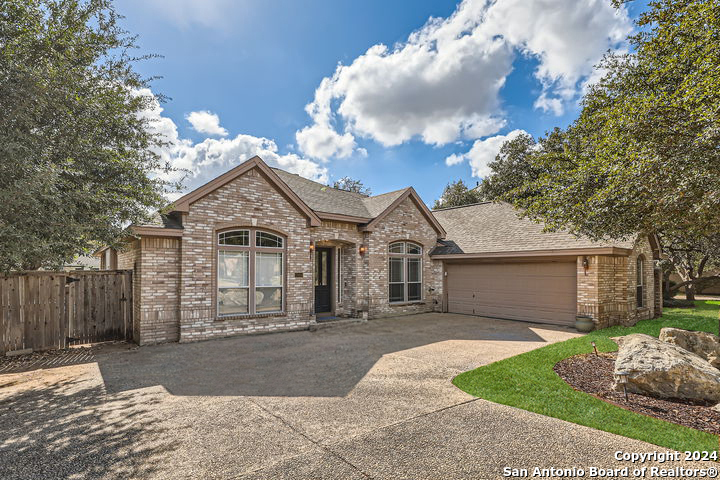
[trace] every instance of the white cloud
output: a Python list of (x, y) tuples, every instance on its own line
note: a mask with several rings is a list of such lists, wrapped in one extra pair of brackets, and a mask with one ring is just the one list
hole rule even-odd
[[(464, 0), (449, 18), (432, 18), (404, 42), (392, 48), (380, 44), (374, 45), (348, 65), (339, 65), (332, 76), (323, 79), (306, 109), (314, 124), (296, 133), (300, 150), (316, 158), (347, 156), (355, 146), (355, 136), (370, 138), (386, 146), (397, 145), (416, 137), (428, 144), (441, 145), (460, 139), (474, 139), (494, 134), (505, 126), (499, 95), (518, 53), (536, 59), (539, 63), (535, 75), (543, 86), (535, 107), (561, 115), (565, 104), (577, 96), (582, 79), (590, 75), (593, 66), (607, 49), (616, 47), (630, 30), (630, 22), (625, 9), (615, 10), (607, 0)], [(333, 126), (339, 116), (344, 122), (344, 133), (338, 133)]]
[(185, 117), (192, 126), (193, 129), (200, 133), (203, 133), (209, 135), (223, 136), (223, 137), (228, 135), (228, 131), (224, 128), (220, 126), (218, 115), (208, 111), (193, 111)]
[(447, 166), (451, 166), (459, 164), (465, 161), (465, 158), (463, 154), (452, 154), (447, 157), (446, 156), (445, 162)]
[(472, 176), (483, 178), (489, 176), (491, 171), (488, 164), (494, 160), (504, 143), (515, 138), (521, 134), (528, 134), (523, 130), (518, 129), (512, 131), (505, 135), (498, 135), (481, 140), (476, 140), (470, 150), (463, 154), (453, 154), (447, 157), (445, 161), (448, 166), (455, 165), (467, 160), (471, 166)]
[[(149, 120), (151, 129), (160, 135), (168, 144), (157, 152), (165, 162), (187, 172), (175, 172), (169, 175), (163, 175), (169, 180), (176, 181), (187, 175), (185, 180), (186, 190), (196, 187), (250, 158), (255, 155), (259, 156), (268, 164), (316, 181), (326, 182), (328, 178), (328, 170), (316, 162), (293, 153), (279, 154), (277, 144), (271, 139), (240, 134), (232, 138), (208, 138), (198, 143), (180, 137), (176, 125), (173, 120), (162, 115), (163, 109), (153, 96), (152, 105), (140, 115)], [(149, 97), (153, 95), (149, 89), (142, 89), (136, 93)]]
[(300, 150), (311, 157), (320, 159), (324, 161), (332, 157), (339, 158), (345, 158), (350, 156), (357, 145), (354, 138), (349, 132), (341, 135), (328, 125), (322, 124), (315, 124), (306, 127), (296, 133), (296, 140)]

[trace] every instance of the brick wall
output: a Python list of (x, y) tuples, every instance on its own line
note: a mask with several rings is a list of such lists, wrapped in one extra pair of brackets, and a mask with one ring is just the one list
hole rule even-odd
[[(652, 318), (655, 314), (655, 290), (653, 258), (652, 250), (647, 237), (640, 237), (636, 242), (630, 256), (613, 256), (607, 255), (581, 256), (577, 257), (577, 277), (578, 313), (592, 316), (598, 328), (604, 328), (614, 325), (632, 325), (643, 319)], [(644, 256), (645, 302), (646, 307), (638, 309), (636, 298), (636, 261), (639, 255)], [(589, 264), (587, 269), (582, 265), (585, 258)]]
[[(308, 328), (312, 321), (312, 266), (309, 249), (311, 236), (306, 217), (294, 208), (257, 170), (253, 169), (194, 203), (183, 219), (184, 231), (181, 250), (180, 337), (181, 342), (235, 334)], [(230, 226), (264, 228), (286, 236), (285, 266), (286, 270), (285, 300), (286, 312), (281, 315), (269, 315), (220, 317), (216, 315), (216, 231)]]
[[(335, 266), (340, 252), (340, 279), (335, 267), (333, 300), (336, 316), (369, 318), (440, 310), (442, 291), (442, 264), (430, 259), (428, 253), (436, 243), (437, 235), (413, 201), (408, 198), (392, 212), (371, 232), (361, 232), (356, 224), (336, 221), (324, 221), (320, 227), (309, 227), (307, 218), (276, 190), (258, 170), (254, 169), (193, 203), (183, 217), (183, 238), (145, 237), (120, 257), (120, 264), (135, 269), (136, 340), (142, 344), (176, 341), (185, 342), (230, 335), (302, 329), (308, 329), (316, 320), (314, 314), (314, 255), (309, 244), (333, 247)], [(285, 311), (281, 314), (217, 316), (217, 231), (233, 227), (265, 229), (285, 236)], [(390, 242), (407, 239), (423, 245), (423, 299), (419, 302), (392, 305), (388, 303), (388, 246)], [(361, 245), (369, 247), (364, 256), (358, 252)]]
[[(437, 234), (411, 199), (407, 198), (382, 220), (374, 231), (369, 234), (367, 261), (369, 317), (373, 318), (441, 310), (442, 286), (442, 263), (431, 259), (428, 254), (437, 243)], [(398, 240), (410, 240), (423, 245), (422, 266), (422, 301), (403, 304), (389, 304), (388, 277), (388, 244)]]

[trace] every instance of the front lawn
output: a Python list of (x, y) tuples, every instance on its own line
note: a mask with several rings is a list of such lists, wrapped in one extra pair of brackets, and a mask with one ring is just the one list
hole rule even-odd
[(559, 361), (574, 355), (592, 352), (591, 341), (595, 341), (599, 351), (609, 352), (617, 350), (617, 346), (609, 337), (640, 333), (658, 336), (662, 327), (673, 327), (718, 333), (718, 313), (720, 301), (698, 301), (695, 309), (668, 309), (660, 319), (642, 321), (632, 327), (615, 327), (593, 332), (585, 336), (554, 344), (460, 374), (452, 381), (457, 387), (470, 394), (494, 402), (511, 406), (651, 443), (660, 446), (682, 451), (690, 450), (713, 451), (718, 448), (718, 438), (714, 435), (628, 411), (605, 402), (585, 393), (574, 390), (553, 371), (553, 366)]

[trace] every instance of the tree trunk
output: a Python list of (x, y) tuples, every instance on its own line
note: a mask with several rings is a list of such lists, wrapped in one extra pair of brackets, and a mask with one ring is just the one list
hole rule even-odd
[(695, 287), (693, 284), (689, 284), (685, 286), (685, 290), (686, 300), (691, 301), (695, 301)]

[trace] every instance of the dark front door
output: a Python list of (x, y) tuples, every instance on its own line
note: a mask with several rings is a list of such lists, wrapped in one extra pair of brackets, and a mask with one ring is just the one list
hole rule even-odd
[(326, 313), (331, 311), (331, 296), (332, 274), (332, 248), (316, 248), (315, 273), (315, 313)]

